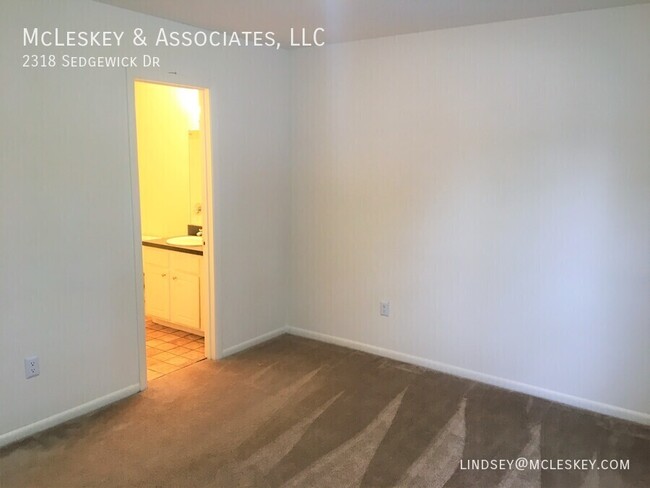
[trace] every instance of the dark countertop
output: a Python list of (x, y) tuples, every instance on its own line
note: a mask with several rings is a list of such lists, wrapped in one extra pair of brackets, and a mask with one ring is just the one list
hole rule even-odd
[(162, 239), (144, 240), (142, 241), (142, 245), (145, 246), (163, 249), (190, 254), (203, 256), (202, 246), (187, 246), (167, 244), (166, 239), (168, 238), (160, 238)]

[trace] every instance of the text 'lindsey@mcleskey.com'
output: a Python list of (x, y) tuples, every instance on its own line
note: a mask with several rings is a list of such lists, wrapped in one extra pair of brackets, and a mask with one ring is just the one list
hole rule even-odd
[(601, 460), (589, 459), (535, 459), (523, 457), (513, 459), (488, 459), (484, 458), (474, 459), (461, 459), (460, 464), (460, 470), (480, 470), (485, 471), (490, 470), (494, 471), (501, 470), (513, 470), (524, 471), (528, 470), (555, 471), (577, 471), (600, 470), (624, 471), (630, 469), (630, 463), (629, 459), (605, 459)]

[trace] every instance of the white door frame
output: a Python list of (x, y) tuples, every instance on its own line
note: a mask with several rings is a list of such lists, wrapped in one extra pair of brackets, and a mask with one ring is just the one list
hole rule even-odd
[(211, 108), (210, 95), (207, 80), (203, 80), (181, 76), (175, 73), (152, 70), (127, 69), (126, 78), (130, 157), (133, 231), (134, 273), (136, 296), (137, 332), (139, 378), (140, 390), (147, 389), (144, 299), (139, 177), (138, 169), (135, 106), (135, 82), (140, 81), (198, 89), (202, 95), (204, 109), (201, 114), (205, 131), (205, 163), (203, 169), (204, 202), (202, 208), (204, 227), (204, 241), (201, 275), (202, 279), (201, 292), (201, 310), (207, 310), (207, 323), (205, 329), (205, 354), (208, 359), (217, 359), (222, 357), (221, 327), (217, 327), (216, 318), (215, 267), (214, 263), (219, 261), (217, 254), (219, 247), (215, 245), (214, 235), (218, 235), (213, 202), (213, 162), (211, 142), (213, 138), (211, 120)]

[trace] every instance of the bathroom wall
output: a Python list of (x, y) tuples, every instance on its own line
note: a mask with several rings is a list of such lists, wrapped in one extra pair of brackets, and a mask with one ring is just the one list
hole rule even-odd
[(202, 210), (204, 197), (204, 173), (205, 149), (204, 130), (189, 130), (189, 147), (189, 191), (190, 219), (189, 224), (203, 226)]
[[(199, 94), (196, 90), (151, 83), (135, 82), (138, 163), (142, 235), (165, 237), (187, 234), (187, 224), (192, 223), (191, 183), (200, 187), (201, 167), (194, 158), (193, 167), (190, 166), (190, 132), (192, 121), (185, 106), (181, 103), (179, 92)], [(192, 139), (202, 141), (196, 134)], [(193, 168), (195, 175), (191, 174)]]
[[(0, 18), (0, 110), (12, 117), (0, 117), (1, 160), (0, 171), (0, 445), (139, 390), (137, 337), (136, 264), (138, 229), (134, 225), (131, 191), (131, 122), (128, 110), (128, 74), (125, 69), (22, 68), (22, 54), (52, 51), (23, 47), (22, 27), (71, 30), (124, 30), (129, 36), (137, 26), (152, 32), (160, 28), (183, 30), (189, 27), (87, 0), (33, 1), (4, 1)], [(146, 53), (161, 56), (161, 71), (145, 70), (139, 74), (145, 79), (174, 76), (184, 80), (197, 80), (211, 92), (214, 213), (220, 229), (211, 243), (217, 269), (217, 316), (222, 349), (230, 348), (283, 327), (286, 322), (289, 236), (289, 56), (287, 51), (261, 48), (157, 49), (149, 46)], [(34, 379), (24, 379), (23, 357), (39, 355), (42, 373)], [(72, 49), (75, 55), (107, 55), (107, 49)], [(142, 56), (144, 49), (122, 48), (123, 55)], [(68, 51), (58, 47), (55, 51), (59, 56)]]
[[(646, 4), (332, 45), (293, 51), (293, 89), (292, 300), (290, 324), (295, 332), (367, 350), (619, 416), (650, 423), (650, 146), (650, 5)], [(391, 301), (391, 317), (379, 316), (379, 301)]]

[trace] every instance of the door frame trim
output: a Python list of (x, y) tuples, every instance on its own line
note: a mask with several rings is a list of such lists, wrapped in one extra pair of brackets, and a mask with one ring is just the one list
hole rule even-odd
[(211, 120), (212, 110), (209, 85), (206, 81), (190, 77), (179, 76), (175, 73), (157, 71), (126, 69), (126, 78), (128, 126), (132, 205), (134, 274), (136, 299), (138, 369), (140, 390), (147, 389), (146, 347), (145, 328), (143, 264), (142, 254), (139, 175), (138, 170), (136, 123), (135, 110), (135, 82), (138, 81), (196, 89), (200, 90), (203, 101), (202, 120), (205, 133), (205, 161), (203, 165), (203, 180), (204, 202), (203, 207), (204, 237), (203, 256), (201, 268), (201, 278), (205, 277), (207, 286), (201, 286), (201, 307), (207, 307), (208, 323), (204, 330), (205, 334), (205, 354), (208, 359), (217, 359), (222, 357), (222, 330), (217, 325), (216, 285), (217, 279), (214, 262), (219, 262), (218, 256), (219, 248), (214, 239), (218, 232), (214, 209), (213, 190), (214, 162), (212, 150), (212, 141), (213, 137)]

